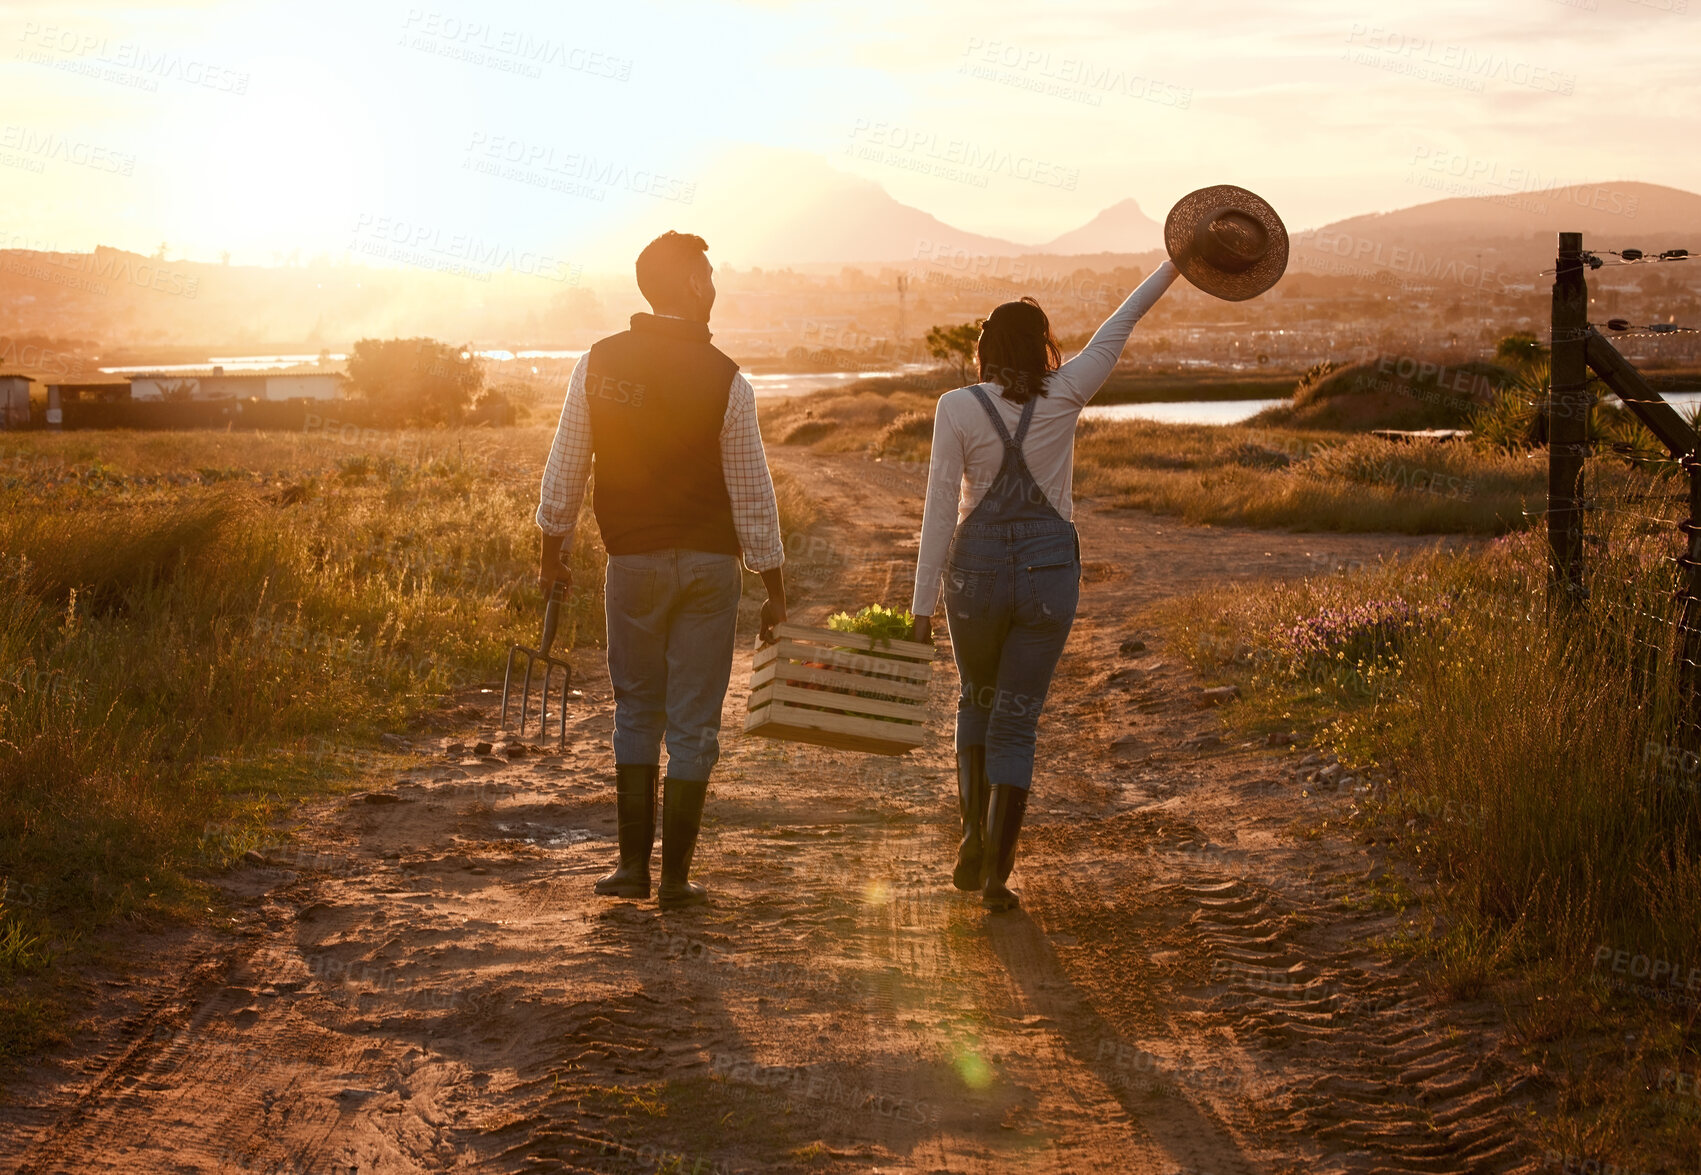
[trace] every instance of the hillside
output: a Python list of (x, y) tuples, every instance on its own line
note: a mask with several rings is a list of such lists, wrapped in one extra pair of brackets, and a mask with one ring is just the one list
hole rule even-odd
[[(109, 346), (200, 344), (244, 349), (289, 339), (308, 350), (340, 346), (364, 335), (415, 334), (525, 346), (579, 345), (620, 321), (637, 300), (629, 276), (590, 274), (567, 264), (484, 249), (469, 256), (372, 240), (338, 258), (318, 258), (303, 267), (236, 266), (161, 260), (103, 246), (88, 254), (0, 250), (0, 332), (103, 340)], [(911, 314), (954, 316), (992, 297), (1031, 293), (1095, 321), (1107, 299), (1161, 261), (1160, 228), (1129, 198), (1043, 246), (961, 231), (895, 199), (879, 185), (815, 162), (789, 172), (804, 196), (752, 229), (734, 232), (724, 204), (757, 197), (756, 189), (723, 189), (690, 212), (729, 279), (721, 327), (777, 337), (789, 330), (814, 342), (856, 319), (862, 332), (894, 330), (896, 307), (864, 312), (890, 301), (889, 278), (838, 280), (844, 266), (903, 268), (915, 278)], [(1356, 329), (1359, 316), (1383, 314), (1396, 291), (1445, 291), (1435, 304), (1456, 305), (1449, 323), (1540, 313), (1528, 300), (1543, 294), (1558, 231), (1579, 228), (1596, 248), (1701, 248), (1701, 195), (1655, 184), (1615, 183), (1520, 196), (1452, 198), (1293, 232), (1289, 270), (1271, 302), (1294, 298), (1325, 319)], [(1154, 318), (1184, 313), (1191, 321), (1220, 321), (1225, 308), (1177, 291)], [(1591, 280), (1616, 312), (1618, 296), (1648, 270), (1610, 267)], [(1701, 277), (1701, 265), (1660, 265), (1664, 278), (1687, 284)], [(1685, 299), (1668, 288), (1650, 305), (1661, 313), (1687, 313)], [(1264, 326), (1275, 322), (1268, 307), (1247, 313)], [(750, 276), (741, 286), (730, 279), (735, 269)]]
[(1134, 199), (1127, 198), (1107, 208), (1082, 227), (1062, 235), (1042, 247), (1040, 251), (1052, 255), (1073, 255), (1107, 253), (1125, 254), (1163, 248), (1163, 225), (1146, 215)]
[(1335, 274), (1389, 272), (1418, 279), (1437, 277), (1452, 262), (1460, 283), (1541, 282), (1540, 270), (1552, 268), (1558, 232), (1582, 231), (1586, 248), (1617, 249), (1632, 246), (1655, 252), (1676, 247), (1701, 249), (1701, 195), (1652, 183), (1614, 182), (1510, 194), (1451, 198), (1385, 213), (1362, 215), (1294, 234), (1290, 271)]

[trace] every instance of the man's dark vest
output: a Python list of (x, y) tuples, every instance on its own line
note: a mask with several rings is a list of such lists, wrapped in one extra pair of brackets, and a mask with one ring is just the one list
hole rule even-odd
[(595, 459), (594, 508), (606, 551), (617, 556), (674, 548), (738, 555), (740, 550), (721, 460), (720, 441), (732, 380), (739, 366), (711, 344), (707, 324), (635, 313), (630, 330), (598, 341), (587, 354), (585, 386)]

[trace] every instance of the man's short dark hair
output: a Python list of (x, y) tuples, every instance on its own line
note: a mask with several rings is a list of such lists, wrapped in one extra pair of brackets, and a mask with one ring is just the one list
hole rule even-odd
[(706, 253), (708, 247), (706, 241), (698, 235), (668, 231), (650, 242), (637, 257), (636, 278), (641, 294), (653, 305), (675, 303), (688, 294), (687, 279), (695, 270), (696, 258)]

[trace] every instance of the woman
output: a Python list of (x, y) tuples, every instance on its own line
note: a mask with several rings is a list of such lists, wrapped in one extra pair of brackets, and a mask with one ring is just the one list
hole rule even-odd
[(963, 830), (953, 881), (962, 890), (982, 889), (985, 908), (1005, 911), (1020, 904), (1007, 884), (1032, 778), (1037, 720), (1076, 612), (1080, 574), (1079, 541), (1070, 516), (1074, 432), (1079, 415), (1110, 374), (1135, 323), (1176, 280), (1178, 268), (1165, 260), (1098, 329), (1084, 350), (1064, 364), (1045, 313), (1032, 297), (999, 305), (983, 325), (978, 354), (981, 383), (945, 393), (938, 402), (913, 604), (918, 640), (929, 641), (943, 571), (945, 607), (961, 684), (956, 730), (959, 799)]

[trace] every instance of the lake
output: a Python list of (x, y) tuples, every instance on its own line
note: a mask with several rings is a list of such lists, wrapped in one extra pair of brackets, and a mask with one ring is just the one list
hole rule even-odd
[(1286, 399), (1254, 399), (1250, 400), (1185, 401), (1089, 406), (1081, 413), (1084, 420), (1145, 420), (1166, 423), (1224, 425), (1241, 423), (1264, 409), (1285, 403)]
[[(1147, 420), (1168, 423), (1227, 425), (1242, 422), (1263, 409), (1284, 402), (1278, 399), (1190, 401), (1090, 406), (1082, 413), (1085, 419), (1114, 420)], [(776, 399), (845, 387), (861, 379), (921, 375), (933, 371), (932, 365), (911, 363), (880, 370), (746, 374), (759, 399)], [(101, 372), (118, 375), (152, 372), (165, 373), (200, 370), (216, 365), (230, 372), (250, 372), (289, 366), (315, 364), (319, 355), (211, 356), (203, 363), (141, 365), (102, 367)], [(503, 375), (505, 365), (539, 359), (550, 360), (577, 359), (583, 350), (480, 350), (475, 353), (494, 368), (493, 375)], [(339, 366), (348, 356), (335, 352), (326, 357)]]

